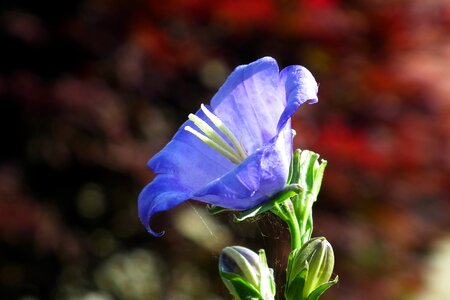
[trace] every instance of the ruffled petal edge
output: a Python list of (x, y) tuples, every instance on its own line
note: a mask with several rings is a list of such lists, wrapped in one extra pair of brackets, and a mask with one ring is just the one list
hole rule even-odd
[(309, 70), (302, 66), (298, 65), (292, 65), (283, 69), (280, 74), (280, 81), (285, 84), (286, 97), (287, 101), (286, 106), (279, 120), (277, 127), (277, 131), (280, 132), (287, 122), (300, 106), (305, 103), (312, 104), (317, 103), (318, 99), (317, 95), (318, 91), (318, 85), (315, 79)]

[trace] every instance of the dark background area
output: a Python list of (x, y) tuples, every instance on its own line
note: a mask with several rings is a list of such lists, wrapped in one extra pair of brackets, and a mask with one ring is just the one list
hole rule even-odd
[(217, 259), (222, 246), (238, 244), (254, 249), (265, 248), (279, 284), (279, 298), (289, 246), (287, 228), (273, 216), (265, 216), (249, 222), (234, 224), (232, 214), (210, 217), (201, 204), (188, 203), (154, 218), (153, 227), (167, 232), (161, 239), (150, 236), (138, 222), (136, 202), (139, 191), (153, 176), (146, 166), (147, 160), (165, 145), (188, 114), (209, 100), (234, 67), (267, 55), (277, 58), (281, 68), (298, 63), (310, 69), (320, 84), (318, 105), (302, 107), (293, 120), (293, 127), (297, 130), (296, 147), (316, 151), (328, 162), (321, 194), (315, 208), (315, 236), (325, 235), (334, 246), (340, 282), (323, 299), (426, 299), (449, 300), (450, 230), (449, 176), (450, 88), (450, 1), (304, 0), (253, 0), (241, 1), (221, 0), (115, 1), (97, 0), (48, 2), (19, 0), (0, 2), (0, 292), (1, 299), (137, 299), (230, 299), (217, 274)]

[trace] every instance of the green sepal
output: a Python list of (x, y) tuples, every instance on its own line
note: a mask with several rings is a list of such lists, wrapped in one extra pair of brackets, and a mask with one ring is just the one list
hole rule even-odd
[[(288, 257), (287, 270), (287, 275), (286, 279), (288, 280), (296, 277), (292, 276), (291, 277), (292, 268), (294, 261), (297, 255), (297, 252), (301, 249), (295, 249), (293, 250), (292, 250)], [(287, 283), (287, 285), (289, 285), (289, 281)]]
[(288, 285), (288, 286), (285, 292), (285, 298), (289, 300), (303, 300), (303, 291), (306, 279), (308, 272), (308, 265), (306, 265)]
[(293, 250), (289, 256), (289, 261), (287, 277), (288, 281), (288, 284), (295, 279), (298, 275), (299, 272), (300, 274), (307, 264), (309, 269), (309, 262), (310, 256), (316, 252), (317, 246), (321, 244), (321, 240), (319, 238), (315, 238), (308, 241), (301, 249), (297, 249)]
[(320, 155), (308, 150), (304, 150), (296, 149), (293, 154), (288, 179), (288, 184), (299, 184), (305, 187), (305, 192), (313, 195), (315, 201), (320, 190), (325, 168), (327, 164), (326, 160), (319, 160)]
[(327, 290), (334, 285), (338, 283), (339, 278), (337, 275), (334, 280), (326, 282), (320, 285), (305, 298), (303, 292), (305, 285), (306, 279), (308, 275), (309, 270), (309, 266), (310, 265), (306, 264), (305, 268), (303, 268), (291, 282), (285, 292), (285, 298), (289, 300), (316, 300)]
[(299, 183), (300, 179), (300, 155), (302, 151), (300, 149), (296, 149), (293, 154), (290, 167), (288, 179), (287, 183)]
[(208, 204), (206, 207), (208, 211), (211, 215), (215, 215), (223, 212), (232, 211), (231, 209), (224, 208), (219, 206), (213, 205)]
[(316, 300), (327, 290), (332, 286), (338, 283), (339, 278), (337, 275), (334, 280), (324, 283), (319, 286), (307, 296), (306, 300)]
[(315, 181), (315, 168), (319, 166), (317, 161), (319, 157), (320, 156), (316, 153), (312, 152), (308, 150), (303, 150), (300, 156), (301, 164), (301, 174), (305, 174), (306, 176), (304, 180), (305, 180), (306, 185), (309, 189), (311, 192)]
[(240, 276), (236, 274), (227, 272), (220, 272), (220, 276), (221, 276), (223, 280), (227, 280), (233, 287), (233, 292), (229, 289), (231, 293), (232, 293), (236, 300), (244, 299), (255, 300), (263, 300), (263, 298), (259, 292), (255, 287), (245, 280)]
[(272, 297), (275, 296), (276, 292), (276, 286), (273, 273), (273, 269), (269, 268), (267, 261), (267, 260), (264, 249), (260, 249), (258, 255), (259, 255), (260, 269), (261, 274), (260, 275), (261, 280), (260, 285), (260, 291), (263, 296), (272, 295)]
[(242, 212), (234, 218), (236, 222), (240, 222), (248, 218), (257, 216), (258, 215), (271, 210), (274, 206), (287, 200), (294, 196), (298, 195), (303, 189), (300, 184), (291, 184), (286, 186), (283, 190), (272, 197), (269, 201), (264, 203), (261, 205), (246, 211)]
[(315, 170), (314, 175), (314, 183), (312, 189), (312, 193), (317, 197), (321, 188), (321, 186), (324, 174), (324, 171), (327, 165), (327, 161), (322, 159), (320, 164), (318, 168)]
[(328, 241), (322, 237), (314, 238), (305, 243), (300, 249), (294, 249), (290, 254), (288, 259), (287, 274), (287, 280), (285, 294), (287, 300), (301, 300), (318, 299), (328, 288), (337, 283), (337, 279), (330, 281), (334, 264), (334, 256), (332, 248)]

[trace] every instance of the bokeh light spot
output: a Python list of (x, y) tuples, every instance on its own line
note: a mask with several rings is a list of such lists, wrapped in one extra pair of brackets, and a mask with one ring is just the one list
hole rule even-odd
[(104, 193), (101, 187), (97, 184), (89, 183), (84, 185), (81, 189), (76, 200), (77, 212), (82, 216), (86, 218), (93, 219), (97, 218), (103, 215), (105, 211), (106, 201)]

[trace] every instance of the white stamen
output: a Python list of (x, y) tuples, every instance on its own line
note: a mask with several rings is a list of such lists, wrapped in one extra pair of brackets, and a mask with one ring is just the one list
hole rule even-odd
[(228, 138), (234, 147), (237, 151), (239, 155), (242, 159), (245, 159), (248, 155), (242, 145), (234, 135), (225, 125), (219, 118), (207, 109), (205, 105), (201, 104), (201, 109), (205, 114), (218, 129)]
[(188, 117), (204, 134), (223, 148), (228, 151), (235, 154), (235, 150), (208, 124), (197, 116), (191, 113)]
[(229, 140), (232, 146), (214, 129), (205, 121), (193, 114), (190, 114), (188, 118), (200, 129), (200, 132), (190, 126), (186, 126), (184, 129), (194, 135), (206, 144), (214, 149), (234, 163), (237, 164), (246, 159), (248, 155), (243, 146), (233, 134), (219, 118), (211, 112), (202, 104), (201, 107), (206, 116)]
[(193, 134), (194, 135), (206, 144), (214, 149), (224, 156), (228, 158), (232, 162), (238, 165), (241, 161), (240, 159), (236, 157), (236, 154), (227, 150), (223, 148), (215, 142), (208, 137), (199, 132), (193, 128), (189, 126), (185, 126), (185, 130)]

